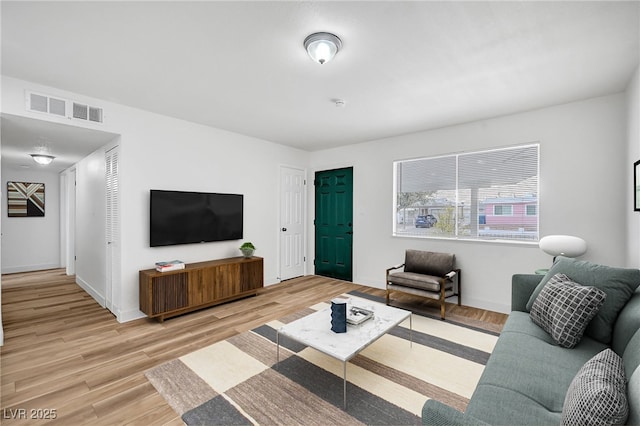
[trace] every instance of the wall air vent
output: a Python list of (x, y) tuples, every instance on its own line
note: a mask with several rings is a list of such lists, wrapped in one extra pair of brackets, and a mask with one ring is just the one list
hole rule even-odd
[(27, 100), (27, 109), (33, 111), (51, 114), (64, 117), (66, 116), (66, 102), (65, 100), (34, 93), (29, 93)]
[(85, 120), (95, 122), (102, 123), (103, 119), (102, 108), (93, 107), (88, 105), (73, 102), (73, 118)]
[(30, 111), (54, 115), (55, 116), (81, 120), (97, 123), (103, 123), (103, 109), (78, 102), (57, 98), (46, 95), (33, 92), (27, 92), (26, 101), (26, 109)]

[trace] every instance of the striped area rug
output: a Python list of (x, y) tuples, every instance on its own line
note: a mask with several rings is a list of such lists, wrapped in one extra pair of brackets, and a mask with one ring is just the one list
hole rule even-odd
[[(280, 363), (276, 366), (276, 330), (282, 325), (329, 306), (327, 301), (191, 353), (146, 372), (147, 378), (188, 425), (280, 424), (285, 425), (300, 424), (335, 425), (356, 424), (384, 424), (393, 425), (420, 424), (421, 409), (427, 399), (434, 398), (459, 410), (464, 410), (497, 340), (497, 333), (413, 314), (413, 332), (410, 333), (408, 320), (393, 329), (352, 359), (347, 366), (347, 409), (343, 408), (343, 366), (341, 362), (310, 348), (280, 337)], [(357, 305), (358, 298), (351, 293), (347, 296)]]

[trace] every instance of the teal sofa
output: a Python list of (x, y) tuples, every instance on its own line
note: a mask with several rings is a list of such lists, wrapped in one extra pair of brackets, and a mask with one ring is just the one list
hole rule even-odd
[[(627, 398), (629, 405), (628, 425), (640, 425), (640, 287), (640, 270), (611, 268), (583, 261), (563, 258), (552, 266), (550, 271), (544, 278), (540, 275), (514, 275), (512, 279), (512, 310), (464, 414), (431, 398), (423, 405), (422, 420), (423, 425), (561, 425), (563, 406), (568, 389), (576, 374), (587, 361), (604, 349), (609, 348), (622, 357), (627, 381)], [(611, 325), (607, 335), (594, 319), (589, 324), (584, 336), (574, 348), (568, 349), (558, 346), (547, 332), (532, 322), (529, 314), (532, 295), (540, 283), (557, 270), (561, 270), (578, 282), (587, 286), (607, 279), (614, 292), (626, 284), (627, 301), (622, 299), (621, 306), (602, 306), (603, 314), (610, 317)], [(608, 291), (609, 302), (613, 303), (617, 297)]]

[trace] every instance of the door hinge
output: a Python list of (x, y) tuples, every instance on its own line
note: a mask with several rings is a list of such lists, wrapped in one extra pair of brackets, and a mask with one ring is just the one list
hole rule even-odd
[(306, 261), (306, 257), (303, 257), (303, 261)]
[(303, 185), (307, 186), (306, 185), (306, 179), (303, 180)]

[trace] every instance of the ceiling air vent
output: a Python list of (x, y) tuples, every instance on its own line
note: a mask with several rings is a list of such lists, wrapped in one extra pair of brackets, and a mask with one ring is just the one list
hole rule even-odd
[(88, 105), (73, 102), (73, 118), (85, 120), (94, 122), (103, 123), (103, 112), (102, 108), (93, 107)]

